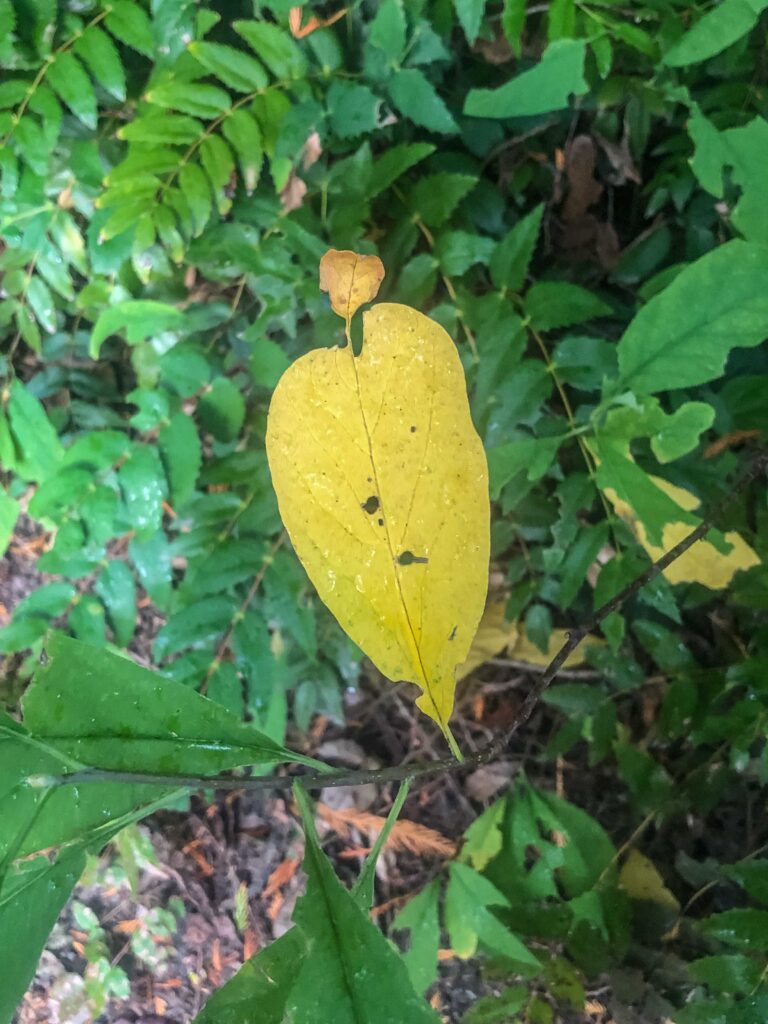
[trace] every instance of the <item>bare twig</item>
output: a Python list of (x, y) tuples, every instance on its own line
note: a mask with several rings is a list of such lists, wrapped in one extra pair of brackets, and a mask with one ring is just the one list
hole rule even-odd
[(754, 480), (768, 470), (768, 452), (762, 451), (756, 454), (743, 474), (734, 484), (726, 496), (697, 527), (597, 610), (589, 623), (570, 632), (566, 641), (526, 695), (510, 727), (475, 753), (460, 762), (451, 757), (387, 767), (382, 769), (258, 777), (249, 777), (225, 775), (205, 776), (112, 771), (95, 768), (88, 768), (57, 776), (35, 777), (34, 785), (48, 787), (106, 781), (198, 789), (289, 790), (298, 777), (305, 789), (316, 790), (333, 787), (380, 784), (418, 777), (423, 778), (443, 773), (455, 773), (490, 763), (506, 755), (510, 740), (529, 719), (544, 692), (560, 672), (569, 655), (611, 614), (707, 534), (738, 495)]

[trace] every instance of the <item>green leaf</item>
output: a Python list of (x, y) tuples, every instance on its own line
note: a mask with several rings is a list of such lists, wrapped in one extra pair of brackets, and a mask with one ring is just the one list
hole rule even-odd
[(454, 134), (457, 130), (456, 122), (443, 101), (423, 73), (415, 68), (397, 69), (388, 85), (389, 95), (394, 105), (401, 114), (416, 124), (435, 132), (446, 134)]
[(50, 334), (54, 333), (57, 328), (57, 321), (54, 301), (49, 289), (39, 276), (33, 276), (29, 282), (26, 295), (27, 301), (38, 322), (43, 329)]
[(47, 644), (48, 663), (40, 668), (24, 700), (25, 724), (32, 734), (78, 762), (117, 771), (139, 771), (173, 773), (213, 773), (239, 765), (271, 764), (290, 760), (319, 767), (317, 762), (289, 751), (218, 705), (181, 683), (152, 672), (109, 651), (93, 648), (60, 634), (53, 634)]
[(94, 589), (103, 602), (114, 634), (115, 642), (118, 646), (127, 647), (132, 639), (136, 623), (137, 614), (135, 586), (133, 576), (125, 562), (116, 560), (110, 562), (102, 571), (96, 581)]
[(583, 74), (586, 45), (583, 40), (563, 39), (550, 44), (545, 51), (539, 64), (519, 75), (498, 89), (471, 89), (467, 95), (463, 113), (468, 116), (491, 118), (526, 117), (562, 109), (568, 106), (571, 94), (579, 95), (587, 91), (588, 86)]
[(75, 595), (74, 587), (68, 582), (54, 582), (41, 585), (20, 602), (14, 610), (14, 616), (10, 624), (0, 630), (0, 652), (11, 653), (23, 650), (29, 647), (47, 632), (54, 619), (65, 613)]
[(469, 862), (472, 867), (479, 871), (483, 871), (502, 849), (503, 843), (501, 830), (503, 825), (506, 807), (506, 799), (502, 798), (497, 800), (480, 815), (470, 826), (465, 833), (464, 840), (461, 850), (460, 858)]
[(710, 916), (700, 926), (704, 933), (726, 944), (747, 952), (768, 952), (768, 910), (746, 909), (733, 909)]
[(370, 24), (369, 35), (369, 42), (382, 52), (395, 65), (399, 63), (403, 56), (406, 44), (406, 33), (407, 27), (404, 9), (401, 0), (386, 0), (378, 5), (377, 13)]
[(754, 990), (759, 984), (762, 972), (761, 965), (756, 960), (740, 954), (706, 956), (693, 961), (688, 966), (691, 975), (696, 981), (706, 985), (710, 992), (717, 994), (746, 994)]
[(62, 855), (53, 865), (46, 856), (19, 863), (7, 872), (0, 885), (0, 958), (3, 964), (3, 984), (0, 988), (0, 1020), (10, 1022), (34, 975), (37, 963), (48, 936), (85, 866), (85, 857), (81, 849)]
[(91, 25), (77, 40), (73, 47), (74, 53), (82, 60), (98, 83), (118, 100), (122, 102), (126, 97), (126, 82), (120, 55), (110, 37), (97, 25)]
[(171, 549), (163, 531), (158, 531), (145, 538), (132, 538), (129, 545), (129, 553), (142, 586), (157, 607), (162, 611), (166, 610), (171, 593), (172, 570), (171, 565)]
[(148, 57), (153, 57), (154, 51), (151, 23), (145, 11), (140, 5), (129, 0), (112, 0), (105, 22), (106, 26), (115, 37), (137, 51)]
[(768, 858), (747, 858), (735, 864), (725, 868), (726, 875), (740, 885), (756, 900), (768, 906)]
[(402, 956), (412, 985), (416, 992), (421, 994), (435, 981), (438, 969), (438, 956), (440, 940), (440, 927), (438, 917), (438, 903), (440, 892), (440, 881), (435, 879), (413, 898), (396, 914), (390, 929), (394, 931), (408, 929), (410, 933), (407, 951)]
[(251, 345), (251, 355), (249, 359), (249, 370), (254, 383), (273, 390), (283, 373), (290, 366), (290, 361), (281, 347), (272, 339), (265, 337), (259, 337)]
[(97, 109), (95, 95), (89, 78), (78, 60), (71, 51), (59, 51), (55, 59), (49, 66), (46, 80), (65, 104), (88, 128), (95, 129), (97, 122)]
[(259, 179), (263, 158), (262, 134), (258, 123), (252, 115), (243, 109), (238, 109), (222, 122), (222, 132), (237, 155), (247, 194), (251, 194), (255, 189)]
[(381, 101), (367, 86), (335, 79), (327, 93), (327, 101), (331, 126), (335, 134), (341, 138), (348, 138), (370, 132), (376, 127), (378, 111)]
[(167, 486), (165, 476), (158, 452), (147, 445), (137, 445), (119, 471), (118, 478), (121, 487), (130, 524), (140, 535), (160, 528), (163, 514), (162, 505), (167, 496)]
[(188, 205), (195, 223), (194, 235), (199, 236), (205, 228), (211, 213), (212, 205), (212, 195), (210, 185), (205, 174), (196, 164), (186, 163), (179, 173), (179, 182), (182, 193)]
[(224, 90), (212, 85), (186, 81), (184, 82), (172, 82), (156, 85), (146, 93), (144, 98), (152, 104), (167, 109), (177, 110), (189, 115), (211, 120), (231, 108), (231, 98)]
[(445, 925), (450, 937), (451, 947), (460, 958), (466, 959), (474, 955), (480, 942), (494, 952), (524, 965), (539, 966), (539, 961), (526, 947), (488, 908), (492, 906), (501, 907), (510, 906), (508, 900), (490, 881), (468, 866), (459, 862), (452, 862), (449, 867), (449, 881), (445, 899)]
[(401, 811), (410, 789), (412, 779), (406, 778), (400, 786), (386, 820), (365, 860), (359, 876), (353, 888), (353, 894), (362, 908), (367, 911), (372, 908), (374, 897), (374, 883), (376, 866), (380, 855)]
[(539, 233), (545, 204), (540, 204), (518, 222), (496, 246), (490, 260), (490, 272), (492, 281), (495, 287), (518, 293), (524, 285)]
[(436, 227), (448, 220), (458, 205), (477, 184), (477, 178), (471, 175), (447, 172), (442, 172), (420, 178), (410, 193), (408, 201), (411, 209), (430, 227)]
[(663, 421), (651, 439), (651, 449), (661, 464), (676, 460), (695, 448), (698, 444), (701, 433), (710, 428), (715, 420), (715, 411), (713, 407), (704, 402), (686, 402), (671, 415), (663, 417)]
[(702, 61), (716, 55), (739, 40), (756, 25), (760, 13), (768, 7), (768, 0), (722, 0), (719, 4), (708, 11), (662, 56), (663, 63), (673, 67), (682, 67)]
[(304, 869), (308, 877), (307, 890), (296, 905), (294, 920), (310, 947), (311, 954), (303, 959), (296, 973), (295, 983), (288, 999), (286, 1017), (296, 1024), (309, 1024), (333, 1020), (335, 1024), (361, 1024), (364, 1020), (381, 1024), (437, 1024), (438, 1017), (414, 991), (403, 962), (349, 891), (342, 886), (320, 846), (307, 798), (297, 784), (294, 792), (302, 814), (306, 839)]
[(127, 342), (132, 345), (138, 343), (149, 337), (154, 337), (167, 330), (175, 330), (180, 328), (184, 321), (184, 314), (178, 309), (166, 303), (149, 300), (131, 300), (122, 301), (102, 311), (99, 315), (92, 332), (89, 351), (92, 359), (98, 358), (101, 346), (108, 337), (122, 330), (126, 330)]
[(235, 166), (235, 161), (230, 148), (225, 141), (217, 135), (209, 135), (202, 142), (200, 148), (200, 157), (202, 165), (212, 185), (218, 212), (223, 215), (227, 213), (231, 207), (231, 200), (225, 190), (229, 185)]
[(266, 21), (234, 21), (233, 26), (238, 33), (251, 47), (277, 79), (301, 79), (306, 73), (307, 67), (304, 55), (290, 35), (276, 25)]
[(17, 501), (8, 495), (4, 488), (0, 487), (0, 557), (4, 556), (13, 534), (14, 528), (20, 511), (20, 507)]
[(256, 1021), (260, 1024), (284, 1024), (286, 1017), (286, 1004), (307, 951), (306, 943), (299, 929), (294, 927), (245, 963), (234, 977), (212, 995), (201, 1012), (194, 1020), (193, 1024), (251, 1024)]
[(193, 420), (183, 412), (179, 412), (161, 429), (158, 439), (159, 448), (163, 459), (169, 484), (171, 501), (174, 506), (180, 507), (192, 496), (202, 461), (201, 446)]
[(475, 44), (485, 11), (486, 0), (452, 0), (460, 23), (469, 44)]
[(228, 378), (222, 377), (216, 379), (200, 398), (197, 411), (202, 427), (220, 441), (232, 441), (238, 434), (243, 424), (245, 415), (245, 402), (239, 388)]
[[(475, 1003), (462, 1019), (461, 1024), (503, 1024), (515, 1020), (520, 1020), (520, 1016), (513, 1016), (524, 1007), (531, 997), (527, 987), (520, 985), (506, 987), (497, 995), (488, 995), (481, 998)], [(542, 1024), (541, 1020), (530, 1015), (530, 1002), (525, 1013), (526, 1024)]]
[(618, 343), (619, 385), (640, 394), (693, 386), (716, 378), (722, 374), (728, 354), (734, 346), (753, 347), (763, 342), (768, 334), (768, 292), (762, 285), (768, 277), (768, 248), (734, 239), (710, 252), (685, 268), (663, 291), (652, 298), (636, 315)]
[(518, 58), (522, 55), (522, 50), (521, 40), (526, 18), (527, 0), (504, 0), (504, 5), (501, 17), (501, 27), (513, 53)]
[(504, 486), (519, 473), (525, 472), (528, 480), (533, 483), (546, 473), (565, 437), (553, 437), (551, 438), (527, 438), (513, 441), (487, 449), (491, 497), (497, 501)]
[(163, 113), (152, 111), (139, 117), (117, 130), (117, 138), (131, 142), (158, 145), (170, 144), (177, 145), (188, 145), (198, 140), (205, 133), (201, 122), (187, 115)]
[(10, 429), (19, 451), (17, 455), (17, 471), (22, 479), (40, 482), (52, 474), (56, 469), (63, 456), (63, 451), (56, 432), (47, 417), (43, 406), (25, 387), (19, 380), (15, 379), (11, 385), (10, 397), (8, 403), (8, 416)]
[(231, 626), (236, 610), (236, 603), (229, 597), (218, 596), (196, 601), (189, 606), (176, 612), (159, 631), (154, 642), (155, 659), (162, 660), (171, 655), (190, 648), (195, 649), (210, 647)]
[(424, 159), (435, 151), (435, 146), (428, 143), (416, 143), (410, 144), (404, 143), (389, 148), (374, 162), (366, 194), (367, 198), (374, 198), (389, 188), (391, 184), (410, 168)]
[(477, 263), (487, 264), (494, 249), (494, 240), (488, 237), (464, 231), (452, 231), (440, 235), (436, 243), (435, 252), (443, 272), (449, 276), (461, 276), (472, 266)]
[(749, 240), (768, 243), (768, 210), (763, 200), (763, 171), (768, 159), (768, 122), (762, 117), (755, 117), (746, 124), (720, 131), (696, 109), (688, 124), (688, 132), (696, 147), (691, 166), (704, 189), (720, 199), (724, 197), (724, 175), (727, 167), (732, 182), (740, 188), (740, 195), (730, 211), (730, 222)]
[(591, 319), (611, 315), (611, 308), (601, 300), (585, 289), (567, 282), (551, 282), (545, 281), (536, 283), (529, 288), (524, 301), (525, 312), (529, 316), (534, 329), (544, 332), (584, 322)]
[(197, 41), (189, 44), (188, 50), (203, 67), (214, 75), (225, 85), (242, 93), (249, 93), (261, 91), (268, 85), (269, 78), (261, 63), (248, 54), (226, 45), (202, 41)]

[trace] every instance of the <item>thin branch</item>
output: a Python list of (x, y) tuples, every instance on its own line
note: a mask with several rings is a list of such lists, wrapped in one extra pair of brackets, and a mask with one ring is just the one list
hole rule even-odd
[(762, 450), (754, 456), (747, 468), (725, 497), (697, 527), (597, 610), (589, 623), (570, 632), (566, 641), (526, 695), (509, 729), (460, 763), (451, 756), (431, 761), (412, 762), (382, 769), (260, 777), (240, 777), (229, 775), (202, 776), (110, 771), (96, 768), (88, 768), (57, 776), (36, 776), (27, 783), (40, 787), (110, 781), (195, 789), (244, 790), (289, 790), (298, 777), (304, 789), (313, 790), (335, 787), (379, 784), (474, 769), (505, 756), (510, 740), (529, 719), (544, 692), (559, 673), (571, 653), (609, 616), (708, 533), (739, 494), (753, 481), (768, 470), (768, 452)]

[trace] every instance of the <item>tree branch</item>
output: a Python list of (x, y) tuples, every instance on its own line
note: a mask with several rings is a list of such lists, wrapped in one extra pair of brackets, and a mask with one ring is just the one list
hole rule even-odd
[(414, 762), (375, 770), (343, 771), (325, 774), (313, 773), (259, 777), (240, 777), (229, 775), (199, 776), (112, 771), (98, 768), (80, 770), (58, 776), (36, 777), (34, 784), (38, 786), (56, 786), (94, 782), (116, 782), (196, 789), (242, 790), (288, 790), (298, 778), (307, 790), (402, 781), (407, 778), (424, 778), (443, 773), (465, 771), (494, 761), (503, 755), (512, 737), (529, 719), (541, 696), (555, 678), (569, 656), (605, 619), (706, 535), (736, 498), (749, 484), (768, 469), (768, 452), (760, 451), (750, 460), (750, 464), (725, 497), (697, 527), (597, 610), (589, 623), (570, 632), (566, 641), (528, 692), (509, 728), (461, 763), (451, 756), (429, 761)]

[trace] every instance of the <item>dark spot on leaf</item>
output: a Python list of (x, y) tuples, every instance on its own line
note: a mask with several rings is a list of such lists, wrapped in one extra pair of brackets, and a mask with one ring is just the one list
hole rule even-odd
[(379, 509), (380, 503), (377, 495), (370, 495), (365, 502), (361, 504), (362, 509), (369, 515), (372, 515)]
[(415, 425), (412, 425), (410, 428), (410, 432), (413, 433), (415, 433), (417, 429)]
[(378, 521), (378, 525), (383, 526), (384, 524), (384, 519), (382, 518), (378, 518), (377, 523)]
[(403, 566), (406, 566), (414, 564), (425, 564), (429, 561), (427, 557), (417, 556), (413, 554), (413, 552), (406, 550), (399, 555), (398, 559), (398, 563)]
[(450, 634), (448, 639), (451, 641), (455, 638), (457, 631), (457, 625), (455, 625), (452, 630)]

